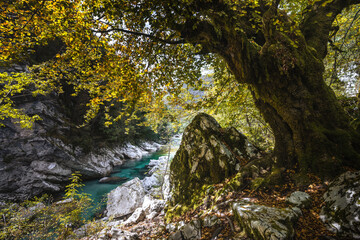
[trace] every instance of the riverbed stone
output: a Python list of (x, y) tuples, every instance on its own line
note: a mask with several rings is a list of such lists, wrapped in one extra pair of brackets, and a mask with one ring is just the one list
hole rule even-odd
[(328, 190), (324, 195), (324, 205), (321, 211), (320, 216), (321, 220), (325, 223), (328, 229), (336, 233), (340, 237), (344, 239), (360, 239), (360, 171), (356, 172), (351, 172), (349, 171), (341, 175), (330, 184)]
[(170, 166), (170, 181), (172, 189), (172, 205), (180, 204), (185, 205), (191, 205), (194, 196), (198, 195), (203, 185), (208, 184), (214, 184), (219, 183), (236, 173), (240, 166), (258, 154), (258, 149), (249, 142), (245, 136), (234, 128), (223, 129), (214, 118), (204, 113), (199, 113), (185, 129), (180, 146), (173, 159)]
[(114, 176), (110, 177), (104, 177), (99, 180), (99, 183), (111, 183), (109, 184), (119, 183), (128, 179), (129, 178), (123, 177)]
[(138, 208), (142, 206), (145, 194), (145, 191), (143, 187), (142, 183), (139, 178), (135, 178), (125, 183), (113, 190), (108, 194), (108, 198), (106, 210), (107, 210), (107, 216), (110, 217), (117, 218), (125, 216), (134, 212)]
[(294, 236), (294, 229), (293, 225), (296, 221), (301, 215), (301, 210), (298, 208), (277, 208), (269, 207), (253, 203), (249, 201), (245, 200), (240, 201), (232, 204), (232, 209), (235, 215), (235, 219), (239, 224), (240, 227), (247, 235), (255, 240), (273, 240), (292, 239)]

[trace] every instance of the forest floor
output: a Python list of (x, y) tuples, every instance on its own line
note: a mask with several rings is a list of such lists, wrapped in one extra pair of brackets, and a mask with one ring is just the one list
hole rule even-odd
[[(249, 198), (253, 202), (267, 206), (280, 208), (289, 206), (286, 200), (294, 191), (302, 191), (308, 193), (311, 197), (312, 202), (310, 207), (302, 209), (302, 215), (295, 224), (295, 240), (337, 239), (334, 233), (328, 231), (323, 223), (320, 219), (320, 212), (323, 205), (322, 197), (327, 188), (327, 183), (322, 183), (320, 179), (314, 176), (309, 176), (312, 183), (306, 186), (301, 187), (297, 187), (291, 179), (291, 171), (286, 177), (285, 185), (279, 186), (275, 185), (272, 189), (254, 190), (245, 189), (240, 192), (229, 192), (214, 201), (217, 207), (215, 212), (209, 213), (217, 216), (223, 223), (212, 228), (202, 228), (201, 239), (208, 240), (212, 239), (221, 240), (250, 240), (251, 238), (246, 237), (241, 231), (234, 218), (230, 205), (231, 202), (235, 202), (243, 198)], [(189, 222), (195, 219), (198, 219), (202, 212), (206, 211), (207, 207), (203, 204), (182, 216), (172, 220), (172, 222), (181, 222), (179, 221)], [(162, 231), (152, 232), (152, 235), (140, 235), (140, 239), (167, 239), (170, 234), (164, 228)], [(216, 190), (220, 190), (226, 183), (214, 185)]]

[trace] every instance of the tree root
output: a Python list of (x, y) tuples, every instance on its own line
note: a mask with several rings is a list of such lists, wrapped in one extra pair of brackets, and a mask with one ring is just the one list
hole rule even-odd
[(273, 155), (269, 154), (261, 158), (254, 160), (250, 162), (242, 168), (239, 171), (229, 182), (225, 187), (233, 191), (241, 191), (247, 188), (254, 190), (270, 187), (276, 185), (280, 185), (283, 181), (283, 174), (286, 168), (280, 168), (276, 167)]

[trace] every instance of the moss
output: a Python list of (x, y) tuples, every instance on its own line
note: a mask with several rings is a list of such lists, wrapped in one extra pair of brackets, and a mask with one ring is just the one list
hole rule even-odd
[(243, 174), (244, 173), (240, 172), (231, 178), (229, 182), (225, 184), (224, 189), (227, 189), (231, 191), (236, 191), (240, 190), (243, 185)]
[(254, 179), (251, 184), (251, 189), (255, 190), (263, 186), (265, 181), (265, 179), (261, 177), (257, 177), (259, 178)]

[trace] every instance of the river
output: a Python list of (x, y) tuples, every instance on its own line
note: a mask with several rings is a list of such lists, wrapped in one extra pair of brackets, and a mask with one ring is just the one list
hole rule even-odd
[[(120, 166), (116, 166), (113, 170), (111, 177), (121, 177), (127, 179), (116, 183), (99, 183), (99, 180), (85, 181), (80, 193), (85, 193), (89, 195), (93, 202), (94, 207), (89, 210), (87, 218), (92, 218), (96, 212), (101, 212), (101, 209), (104, 209), (106, 205), (106, 197), (109, 192), (117, 187), (123, 183), (137, 177), (142, 180), (145, 177), (148, 170), (148, 165), (151, 160), (157, 160), (162, 156), (166, 156), (169, 154), (169, 150), (166, 146), (161, 150), (144, 156), (140, 159), (136, 160), (127, 160), (124, 164)], [(177, 137), (172, 139), (170, 152), (172, 157), (176, 151), (180, 143), (181, 137)]]
[(90, 211), (90, 215), (93, 216), (97, 209), (103, 209), (106, 205), (106, 196), (109, 192), (117, 187), (123, 183), (137, 177), (142, 180), (146, 175), (147, 171), (149, 170), (147, 166), (152, 159), (156, 160), (162, 156), (167, 155), (167, 150), (160, 150), (160, 151), (144, 156), (140, 159), (136, 160), (130, 160), (126, 161), (123, 165), (114, 167), (111, 177), (121, 177), (127, 179), (116, 183), (99, 183), (99, 180), (85, 181), (80, 193), (85, 193), (89, 195), (93, 202), (94, 207)]

